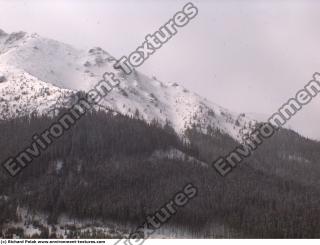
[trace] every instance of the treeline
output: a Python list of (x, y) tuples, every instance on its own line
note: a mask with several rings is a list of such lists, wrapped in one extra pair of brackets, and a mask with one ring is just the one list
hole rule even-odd
[[(0, 208), (6, 212), (0, 212), (0, 222), (4, 223), (20, 218), (15, 216), (15, 209), (18, 205), (27, 208), (31, 211), (44, 211), (49, 214), (48, 221), (52, 225), (56, 224), (59, 216), (63, 213), (75, 218), (100, 219), (122, 223), (141, 224), (147, 215), (153, 214), (187, 183), (193, 183), (199, 190), (199, 195), (186, 206), (178, 210), (177, 214), (170, 220), (170, 224), (188, 230), (195, 236), (215, 237), (217, 224), (224, 224), (233, 233), (225, 233), (223, 237), (256, 237), (277, 238), (320, 237), (320, 192), (316, 177), (320, 176), (320, 169), (318, 159), (320, 159), (319, 143), (307, 140), (289, 130), (282, 130), (273, 138), (268, 141), (246, 161), (240, 165), (226, 178), (221, 178), (212, 167), (205, 167), (195, 163), (169, 159), (156, 159), (150, 157), (155, 150), (162, 149), (176, 148), (188, 154), (192, 154), (209, 163), (217, 158), (226, 154), (236, 146), (237, 142), (217, 130), (213, 130), (207, 136), (192, 129), (187, 130), (186, 135), (189, 139), (188, 145), (182, 142), (169, 125), (162, 127), (155, 122), (150, 125), (140, 120), (119, 115), (100, 113), (94, 113), (86, 116), (71, 130), (54, 144), (38, 159), (33, 162), (16, 178), (10, 178), (1, 170), (0, 196), (7, 196), (8, 200), (0, 199)], [(51, 118), (24, 118), (0, 123), (0, 157), (2, 161), (30, 144), (31, 135), (44, 129), (53, 122)]]
[[(163, 149), (174, 146), (178, 148), (183, 148), (182, 144), (172, 128), (168, 125), (162, 127), (155, 121), (148, 125), (144, 121), (120, 115), (114, 115), (111, 113), (95, 112), (89, 114), (78, 121), (76, 125), (54, 144), (45, 153), (46, 156), (54, 158), (64, 156), (70, 156), (82, 158), (97, 158), (104, 159), (116, 155), (134, 155), (153, 152), (156, 149)], [(0, 146), (2, 150), (0, 154), (2, 159), (10, 155), (17, 154), (17, 151), (31, 145), (32, 141), (32, 136), (35, 132), (39, 135), (44, 129), (49, 128), (50, 124), (55, 121), (47, 117), (36, 118), (38, 117), (33, 117), (31, 118), (25, 118), (15, 119), (9, 122), (4, 121), (0, 123), (0, 127), (1, 139)]]
[[(0, 195), (9, 197), (7, 201), (0, 202), (7, 210), (0, 219), (1, 223), (15, 219), (15, 209), (18, 205), (25, 206), (34, 211), (44, 211), (50, 213), (49, 223), (55, 223), (62, 212), (78, 218), (101, 218), (128, 221), (136, 221), (137, 217), (144, 218), (146, 205), (145, 201), (149, 199), (149, 195), (144, 196), (142, 189), (148, 187), (152, 189), (152, 182), (162, 175), (158, 170), (162, 166), (148, 160), (156, 150), (164, 150), (174, 148), (190, 154), (194, 153), (189, 144), (183, 143), (168, 123), (162, 126), (155, 121), (148, 124), (142, 120), (121, 115), (113, 115), (113, 113), (93, 112), (84, 117), (69, 131), (48, 148), (40, 157), (31, 163), (15, 178), (9, 177), (2, 167), (0, 171)], [(15, 156), (18, 152), (31, 144), (31, 138), (36, 132), (39, 136), (55, 120), (48, 117), (32, 117), (0, 122), (0, 158), (2, 162), (10, 156)], [(172, 181), (171, 187), (177, 186), (177, 190), (182, 187)], [(155, 194), (160, 190), (153, 189)], [(166, 177), (170, 174), (166, 171)]]
[[(272, 138), (265, 140), (261, 146), (253, 154), (250, 158), (246, 159), (240, 164), (225, 178), (216, 175), (213, 186), (208, 185), (206, 194), (216, 198), (216, 202), (211, 202), (210, 211), (206, 211), (208, 216), (215, 217), (215, 220), (228, 225), (239, 232), (238, 237), (273, 238), (320, 238), (320, 208), (318, 204), (320, 200), (319, 178), (320, 174), (320, 143), (306, 139), (291, 130), (281, 129)], [(214, 132), (210, 135), (205, 135), (193, 130), (188, 130), (187, 134), (190, 138), (193, 145), (199, 148), (200, 154), (206, 162), (211, 162), (221, 156), (225, 156), (239, 144), (229, 137), (219, 132)]]

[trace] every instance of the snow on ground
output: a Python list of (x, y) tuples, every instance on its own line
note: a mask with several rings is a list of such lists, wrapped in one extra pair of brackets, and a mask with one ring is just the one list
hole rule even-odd
[(192, 163), (199, 164), (204, 167), (208, 167), (208, 164), (197, 159), (193, 157), (188, 155), (181, 151), (177, 149), (171, 149), (167, 150), (157, 150), (152, 154), (151, 159), (169, 159), (178, 160), (182, 160), (186, 162)]
[(287, 160), (298, 162), (308, 164), (312, 163), (311, 162), (311, 161), (303, 157), (296, 155), (292, 154), (286, 155), (288, 154), (283, 154), (282, 157)]
[[(9, 34), (1, 32), (0, 39), (0, 72), (4, 72), (11, 67), (9, 82), (0, 83), (0, 94), (3, 100), (0, 112), (8, 117), (13, 117), (32, 112), (38, 108), (45, 113), (59, 98), (80, 90), (88, 90), (94, 87), (102, 78), (103, 72), (113, 72), (121, 82), (120, 88), (116, 89), (106, 96), (101, 105), (126, 115), (135, 116), (150, 122), (155, 119), (162, 124), (169, 122), (178, 133), (182, 134), (186, 128), (196, 124), (198, 129), (205, 133), (208, 127), (216, 128), (240, 141), (243, 134), (250, 130), (256, 121), (242, 114), (234, 113), (207, 100), (175, 83), (158, 81), (155, 77), (150, 78), (137, 71), (129, 75), (113, 68), (114, 58), (110, 54), (98, 47), (86, 51), (77, 49), (67, 44), (41, 37), (36, 34), (30, 34), (22, 32)], [(22, 84), (23, 88), (28, 87), (28, 91), (23, 94), (16, 87)], [(51, 97), (45, 93), (39, 94), (40, 88), (50, 90)]]
[(69, 90), (56, 87), (48, 83), (43, 82), (24, 71), (10, 66), (6, 66), (0, 65), (0, 72), (5, 75), (6, 81), (0, 84), (0, 119), (6, 119), (33, 114), (33, 113), (42, 114), (46, 114), (55, 107), (64, 107), (73, 92)]
[(24, 238), (29, 237), (34, 237), (39, 236), (44, 228), (47, 228), (49, 232), (49, 235), (55, 234), (57, 238), (71, 238), (70, 235), (76, 232), (79, 234), (77, 238), (82, 238), (79, 236), (84, 236), (88, 238), (92, 237), (94, 234), (102, 238), (111, 238), (111, 239), (127, 237), (130, 233), (129, 231), (129, 227), (123, 225), (115, 224), (112, 222), (104, 222), (97, 220), (81, 219), (73, 219), (65, 215), (61, 215), (58, 219), (57, 224), (53, 225), (49, 225), (47, 221), (48, 219), (48, 215), (38, 212), (34, 213), (27, 209), (22, 207), (17, 209), (17, 214), (20, 219), (16, 222), (11, 222), (7, 224), (3, 227), (5, 233), (9, 228), (19, 228), (23, 229)]
[[(61, 215), (58, 219), (56, 225), (49, 225), (47, 221), (48, 215), (39, 212), (35, 213), (21, 206), (17, 211), (19, 219), (17, 222), (11, 222), (3, 226), (3, 230), (5, 233), (8, 229), (17, 228), (23, 229), (23, 238), (36, 238), (40, 236), (44, 228), (48, 230), (50, 236), (54, 234), (56, 238), (64, 239), (73, 238), (92, 238), (92, 236), (98, 236), (99, 238), (118, 239), (124, 239), (129, 237), (130, 233), (137, 229), (138, 227), (129, 224), (125, 225), (115, 224), (115, 222), (104, 222), (99, 220), (81, 219), (73, 219), (65, 215)], [(154, 232), (148, 239), (158, 239), (205, 238), (212, 238), (241, 237), (241, 235), (224, 224), (213, 222), (202, 228), (201, 231), (191, 231), (184, 227), (169, 225), (171, 224), (165, 224)], [(21, 238), (18, 234), (14, 234), (14, 238)]]
[(61, 160), (57, 160), (55, 164), (56, 164), (56, 169), (55, 169), (58, 174), (62, 169), (64, 165), (64, 162)]

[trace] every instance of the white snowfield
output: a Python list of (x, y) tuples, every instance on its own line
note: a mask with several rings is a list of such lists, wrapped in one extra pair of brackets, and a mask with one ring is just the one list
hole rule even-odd
[(138, 117), (148, 122), (154, 119), (163, 125), (168, 121), (178, 133), (183, 133), (186, 128), (194, 124), (205, 133), (209, 125), (212, 129), (218, 129), (237, 140), (241, 140), (243, 134), (250, 131), (257, 121), (243, 114), (234, 113), (207, 100), (175, 83), (167, 83), (146, 76), (135, 70), (131, 75), (126, 75), (120, 71), (113, 68), (115, 58), (100, 48), (94, 48), (87, 51), (77, 49), (69, 45), (56, 41), (40, 37), (36, 34), (29, 34), (23, 32), (8, 34), (0, 30), (0, 74), (6, 78), (4, 82), (0, 82), (0, 119), (5, 119), (22, 116), (34, 113), (41, 114), (46, 114), (54, 108), (60, 108), (68, 105), (68, 96), (80, 90), (87, 91), (94, 87), (101, 79), (104, 72), (113, 72), (121, 82), (120, 89), (116, 89), (106, 96), (101, 103), (102, 107), (107, 107), (122, 114)]

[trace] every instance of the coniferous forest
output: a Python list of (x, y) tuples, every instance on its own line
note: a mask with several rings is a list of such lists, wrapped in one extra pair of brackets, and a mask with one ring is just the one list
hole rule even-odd
[[(169, 125), (162, 126), (155, 121), (149, 124), (139, 119), (125, 116), (95, 112), (85, 116), (69, 131), (38, 158), (29, 165), (15, 178), (10, 177), (1, 167), (0, 176), (0, 196), (5, 198), (0, 198), (0, 234), (5, 237), (10, 237), (10, 231), (4, 229), (9, 222), (18, 222), (17, 207), (23, 207), (32, 212), (42, 212), (48, 214), (48, 225), (57, 226), (59, 216), (63, 214), (75, 219), (100, 219), (117, 223), (137, 225), (165, 203), (187, 183), (193, 183), (198, 189), (198, 196), (182, 209), (170, 220), (170, 226), (184, 228), (196, 237), (215, 237), (215, 225), (224, 224), (232, 233), (225, 234), (224, 237), (281, 238), (320, 237), (320, 190), (319, 186), (320, 162), (320, 143), (306, 139), (289, 130), (282, 129), (271, 139), (265, 142), (253, 156), (236, 168), (231, 174), (224, 178), (217, 174), (211, 166), (211, 162), (220, 156), (224, 156), (238, 144), (233, 139), (217, 130), (210, 130), (210, 134), (202, 134), (195, 126), (186, 130), (185, 137), (179, 137)], [(51, 124), (54, 119), (47, 117), (32, 117), (0, 122), (0, 159), (3, 163), (9, 156), (13, 156), (30, 144), (32, 135), (43, 130)], [(157, 151), (164, 151), (175, 149), (209, 164), (205, 166), (196, 161), (168, 157), (158, 158), (152, 155)], [(45, 238), (54, 236), (44, 227), (39, 237)], [(13, 231), (24, 236), (24, 230)]]

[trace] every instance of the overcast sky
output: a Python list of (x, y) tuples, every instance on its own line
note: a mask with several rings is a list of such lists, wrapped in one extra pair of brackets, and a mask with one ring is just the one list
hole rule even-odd
[[(178, 34), (159, 50), (139, 70), (149, 75), (155, 75), (159, 80), (177, 82), (218, 104), (237, 112), (254, 112), (268, 115), (274, 112), (310, 80), (313, 73), (320, 70), (320, 38), (319, 17), (320, 1), (273, 1), (269, 0), (261, 1), (196, 0), (192, 2), (199, 8), (199, 15), (185, 27), (179, 30)], [(139, 0), (31, 0), (0, 0), (0, 28), (8, 32), (23, 30), (29, 32), (36, 32), (41, 35), (71, 44), (79, 48), (89, 48), (95, 46), (100, 46), (116, 57), (129, 54), (143, 42), (146, 35), (154, 32), (177, 12), (188, 1), (170, 0), (155, 1)], [(320, 139), (320, 95), (313, 102), (305, 107), (289, 124), (307, 136)]]

